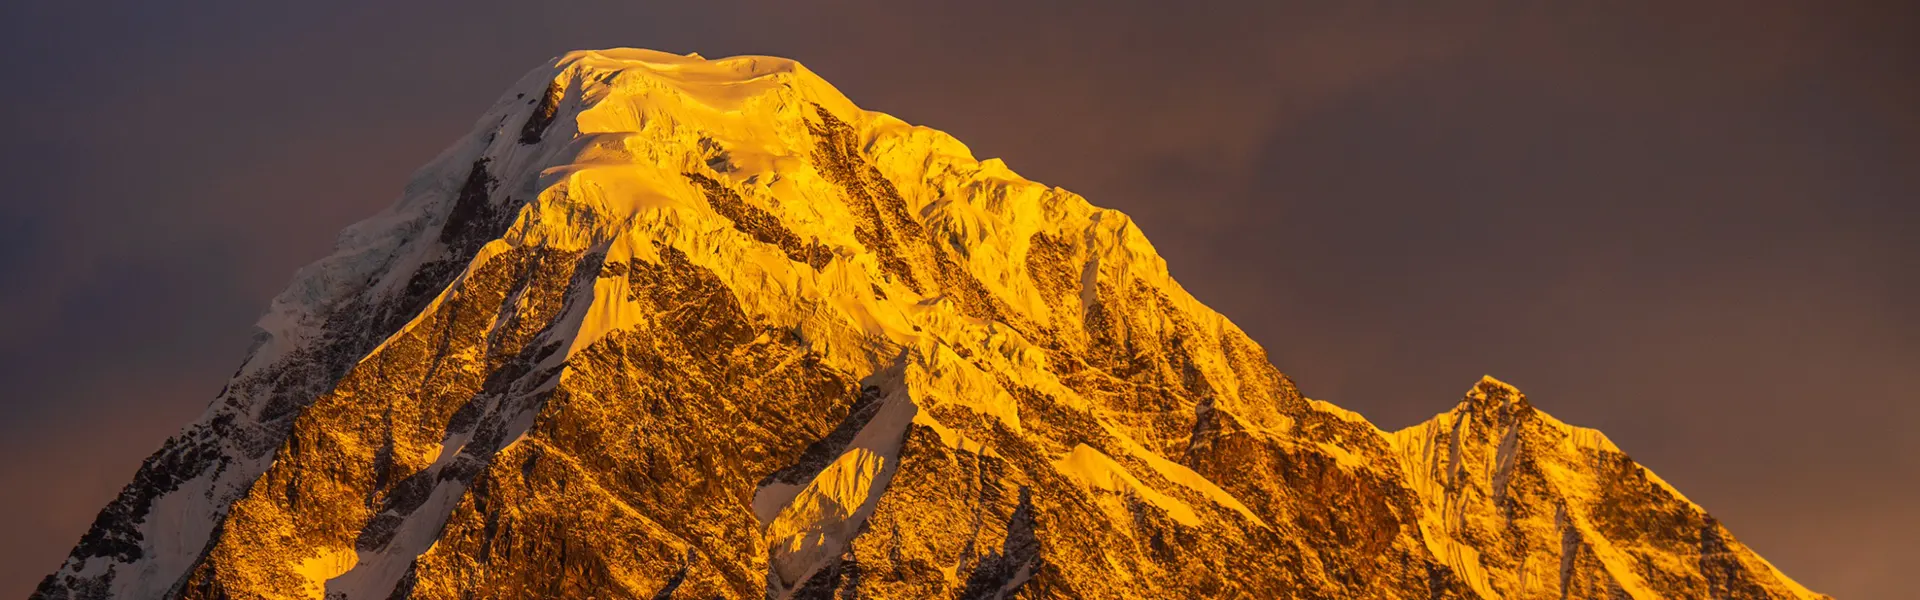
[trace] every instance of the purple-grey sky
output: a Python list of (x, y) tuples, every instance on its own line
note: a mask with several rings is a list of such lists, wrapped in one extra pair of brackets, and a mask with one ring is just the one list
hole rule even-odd
[(1512, 381), (1558, 418), (1602, 429), (1803, 584), (1846, 599), (1900, 597), (1920, 559), (1920, 231), (1920, 9), (1891, 2), (1428, 3), (888, 2), (93, 2), (22, 0), (0, 6), (1, 139), (0, 282), (0, 558), (0, 596), (23, 596), (62, 556), (147, 453), (202, 409), (243, 355), (252, 322), (298, 266), (324, 255), (338, 229), (391, 203), (408, 174), (460, 134), (519, 74), (570, 48), (636, 46), (708, 55), (773, 54), (798, 58), (865, 107), (945, 130), (1020, 172), (1133, 214), (1188, 288), (1249, 331), (1308, 394), (1358, 410), (1389, 430), (1446, 410), (1484, 372)]

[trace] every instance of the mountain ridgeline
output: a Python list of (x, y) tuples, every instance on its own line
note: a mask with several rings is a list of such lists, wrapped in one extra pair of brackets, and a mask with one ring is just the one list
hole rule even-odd
[(328, 599), (583, 598), (1030, 598), (1819, 599), (1748, 550), (1712, 517), (1592, 430), (1561, 424), (1505, 383), (1482, 378), (1453, 409), (1406, 430), (1383, 432), (1355, 413), (1303, 396), (1242, 331), (1185, 292), (1129, 217), (1024, 178), (942, 133), (859, 108), (797, 62), (764, 56), (721, 59), (625, 49), (571, 53), (527, 75), (488, 110), (471, 132), (417, 173), (393, 207), (344, 231), (333, 255), (303, 269), (263, 316), (255, 349), (202, 416), (152, 455), (32, 598)]

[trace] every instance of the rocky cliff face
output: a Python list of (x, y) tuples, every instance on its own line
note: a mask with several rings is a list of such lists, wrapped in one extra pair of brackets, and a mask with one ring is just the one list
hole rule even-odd
[(635, 49), (572, 53), (528, 75), (492, 107), (469, 135), (419, 172), (395, 207), (344, 232), (335, 254), (303, 270), (262, 320), (259, 344), (204, 416), (150, 458), (34, 598), (1054, 598), (1812, 598), (1693, 504), (1592, 431), (1555, 422), (1507, 385), (1483, 379), (1455, 409), (1408, 430), (1384, 433), (1356, 414), (1303, 397), (1240, 330), (1184, 292), (1128, 217), (1023, 178), (941, 133), (861, 110), (795, 62), (761, 56), (708, 61)]

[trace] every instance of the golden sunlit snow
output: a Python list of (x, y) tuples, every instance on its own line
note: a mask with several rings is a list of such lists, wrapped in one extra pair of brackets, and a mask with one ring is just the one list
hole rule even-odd
[(469, 597), (898, 598), (1814, 598), (1596, 432), (1556, 422), (1507, 385), (1485, 378), (1452, 411), (1392, 434), (1337, 406), (1304, 398), (1241, 330), (1188, 295), (1129, 217), (1025, 178), (940, 132), (861, 109), (795, 61), (761, 56), (712, 60), (624, 49), (569, 54), (523, 78), (478, 121), (472, 133), (420, 171), (394, 207), (344, 232), (335, 254), (303, 270), (261, 321), (261, 344), (206, 415), (152, 457), (36, 598), (465, 598)]

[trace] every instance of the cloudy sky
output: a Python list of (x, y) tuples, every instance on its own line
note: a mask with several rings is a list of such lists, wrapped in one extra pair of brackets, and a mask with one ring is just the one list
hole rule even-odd
[(1803, 584), (1845, 598), (1896, 597), (1920, 558), (1920, 234), (1920, 11), (1891, 2), (1522, 3), (1518, 2), (565, 2), (77, 2), (20, 0), (0, 5), (0, 178), (0, 495), (0, 596), (19, 597), (51, 570), (146, 454), (203, 408), (244, 354), (253, 321), (298, 266), (327, 254), (334, 232), (392, 202), (409, 173), (455, 139), (518, 75), (571, 48), (637, 46), (707, 55), (770, 54), (798, 58), (865, 107), (945, 130), (1021, 173), (1133, 214), (1189, 289), (1248, 330), (1307, 393), (1360, 411), (1391, 430), (1447, 409), (1484, 372), (1517, 384), (1541, 407), (1569, 422), (1601, 428)]

